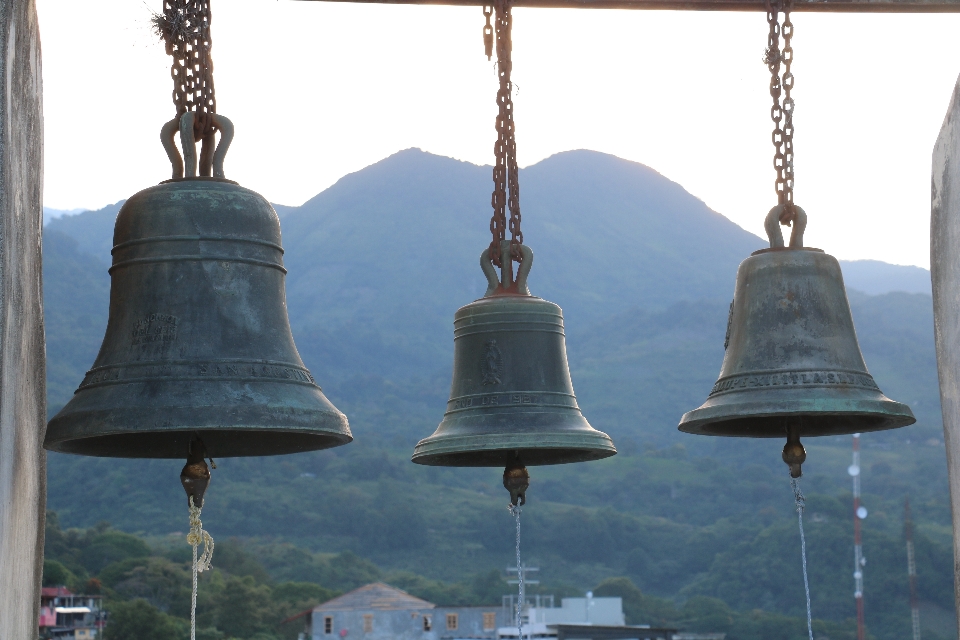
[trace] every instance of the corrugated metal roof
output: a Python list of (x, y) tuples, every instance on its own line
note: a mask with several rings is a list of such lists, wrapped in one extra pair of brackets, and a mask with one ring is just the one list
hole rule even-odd
[(313, 610), (318, 611), (337, 611), (430, 609), (435, 608), (434, 604), (411, 595), (401, 590), (381, 582), (366, 585), (322, 604)]

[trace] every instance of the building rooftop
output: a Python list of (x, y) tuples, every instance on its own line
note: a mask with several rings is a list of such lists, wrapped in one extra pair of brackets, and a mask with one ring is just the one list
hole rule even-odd
[(411, 595), (401, 590), (381, 582), (376, 582), (359, 588), (324, 603), (315, 608), (314, 611), (320, 611), (393, 610), (428, 609), (435, 608), (434, 604)]

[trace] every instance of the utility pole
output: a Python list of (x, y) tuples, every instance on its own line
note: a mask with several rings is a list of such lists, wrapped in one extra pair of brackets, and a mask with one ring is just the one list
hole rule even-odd
[[(506, 569), (508, 578), (507, 583), (513, 585), (523, 584), (526, 585), (537, 585), (541, 582), (536, 579), (530, 579), (529, 574), (536, 573), (541, 570), (537, 567), (530, 567), (523, 565), (519, 569), (516, 567), (507, 567)], [(514, 595), (509, 595), (509, 607), (515, 619), (514, 624), (518, 626), (522, 625), (522, 613), (518, 613), (518, 609), (515, 604)], [(519, 611), (527, 611), (530, 597), (524, 596), (524, 602), (519, 602)], [(539, 608), (541, 603), (541, 596), (536, 594), (535, 599), (536, 607)], [(508, 596), (504, 596), (504, 606), (507, 606)], [(510, 574), (517, 574), (516, 578), (510, 577)]]
[(853, 508), (855, 547), (855, 564), (853, 576), (855, 581), (855, 591), (854, 595), (856, 603), (857, 623), (857, 640), (866, 640), (865, 629), (863, 595), (863, 571), (866, 561), (863, 555), (861, 536), (861, 520), (867, 516), (867, 509), (860, 504), (860, 457), (859, 444), (860, 434), (853, 434), (853, 444), (852, 465), (847, 469), (853, 483)]
[(919, 601), (917, 591), (917, 578), (913, 538), (913, 526), (909, 498), (905, 498), (905, 508), (904, 525), (906, 542), (908, 565), (908, 571), (910, 591), (910, 600), (913, 640), (921, 640), (920, 622), (919, 613)]

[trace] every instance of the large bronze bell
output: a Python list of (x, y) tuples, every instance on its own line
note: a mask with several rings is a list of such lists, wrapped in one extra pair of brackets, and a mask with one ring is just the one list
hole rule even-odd
[(137, 193), (123, 205), (115, 225), (109, 321), (99, 355), (70, 402), (49, 423), (44, 447), (56, 451), (86, 455), (147, 458), (186, 458), (192, 439), (201, 438), (207, 455), (218, 457), (284, 454), (342, 445), (352, 440), (346, 417), (330, 403), (303, 364), (295, 346), (287, 315), (279, 218), (269, 203), (260, 195), (223, 178), (195, 177), (171, 180)]
[[(779, 225), (783, 204), (770, 211), (765, 224), (772, 247), (752, 253), (739, 267), (734, 298), (730, 308), (725, 353), (720, 376), (703, 405), (683, 415), (678, 428), (687, 433), (725, 436), (788, 437), (795, 448), (799, 446), (799, 437), (846, 434), (890, 429), (911, 424), (916, 420), (908, 406), (885, 398), (866, 367), (859, 347), (838, 261), (820, 250), (802, 247), (802, 237), (807, 215), (797, 206), (790, 247), (784, 247)], [(802, 446), (793, 455), (785, 449), (784, 458), (799, 474)]]
[[(412, 458), (413, 462), (426, 465), (459, 466), (501, 466), (519, 470), (525, 465), (545, 465), (602, 459), (617, 453), (609, 436), (592, 428), (577, 406), (567, 363), (562, 312), (558, 305), (531, 295), (526, 282), (534, 258), (531, 249), (519, 244), (522, 259), (515, 282), (510, 268), (502, 269), (506, 282), (500, 283), (487, 249), (481, 256), (481, 266), (489, 282), (485, 296), (459, 309), (455, 315), (455, 344), (452, 386), (446, 412), (434, 434), (418, 443)], [(503, 242), (503, 255), (510, 255), (510, 241)]]

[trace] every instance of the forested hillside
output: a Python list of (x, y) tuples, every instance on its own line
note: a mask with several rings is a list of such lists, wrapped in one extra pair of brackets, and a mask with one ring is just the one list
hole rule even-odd
[[(522, 171), (525, 241), (536, 254), (530, 289), (564, 307), (572, 377), (581, 407), (593, 425), (611, 435), (621, 453), (597, 463), (535, 468), (524, 519), (524, 554), (542, 568), (545, 589), (580, 593), (610, 578), (627, 577), (649, 598), (665, 598), (675, 610), (716, 597), (734, 612), (758, 610), (800, 618), (804, 608), (795, 513), (778, 442), (693, 437), (675, 431), (679, 416), (702, 402), (719, 372), (728, 307), (738, 262), (764, 244), (649, 168), (593, 152), (568, 152)], [(466, 582), (511, 563), (512, 527), (498, 470), (422, 468), (408, 462), (414, 445), (439, 423), (449, 388), (454, 310), (481, 295), (485, 284), (477, 264), (489, 218), (490, 170), (409, 149), (348, 177), (282, 217), (290, 317), (300, 354), (330, 398), (350, 419), (356, 442), (338, 449), (286, 457), (218, 460), (204, 520), (216, 537), (237, 537), (239, 546), (291, 543), (314, 554), (356, 553), (389, 575), (408, 572), (453, 584)], [(902, 531), (903, 499), (909, 494), (917, 523), (918, 566), (927, 639), (952, 635), (951, 529), (929, 297), (921, 270), (874, 263), (845, 263), (850, 299), (865, 360), (886, 395), (911, 405), (919, 420), (917, 426), (863, 437), (863, 499), (871, 513), (864, 522), (867, 625), (876, 638), (899, 638), (908, 632), (906, 557)], [(44, 241), (50, 411), (63, 405), (97, 354), (106, 321), (109, 252), (115, 206), (50, 221)], [(64, 527), (91, 527), (101, 520), (153, 540), (187, 528), (178, 461), (116, 461), (50, 454), (50, 503)], [(808, 440), (804, 478), (814, 617), (840, 622), (854, 616), (849, 436)], [(319, 575), (282, 577), (340, 589)], [(263, 553), (265, 571), (279, 572), (276, 556)], [(742, 614), (719, 613), (729, 627)]]

